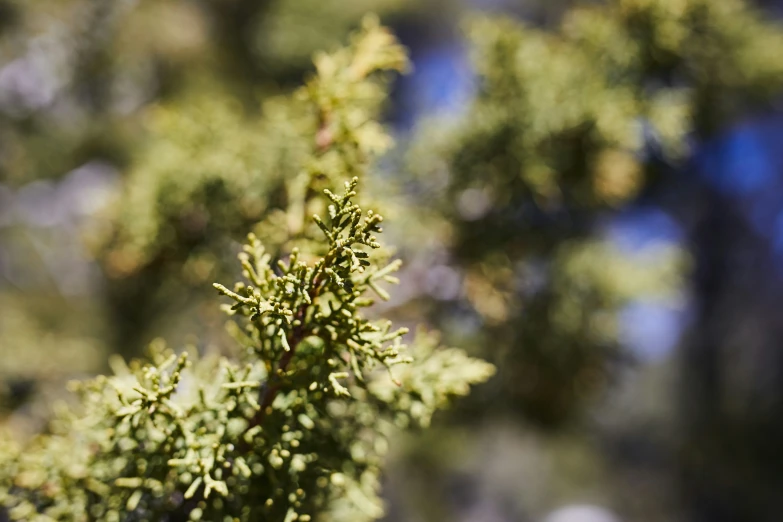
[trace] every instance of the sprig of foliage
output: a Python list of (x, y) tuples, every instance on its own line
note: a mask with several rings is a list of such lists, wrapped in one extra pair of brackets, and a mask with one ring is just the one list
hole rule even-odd
[[(374, 301), (365, 295), (371, 288), (384, 297), (388, 295), (377, 283), (378, 279), (394, 280), (390, 274), (399, 268), (400, 262), (393, 262), (381, 268), (374, 267), (367, 250), (380, 248), (374, 233), (380, 232), (381, 216), (369, 210), (366, 214), (350, 200), (356, 195), (357, 177), (345, 184), (344, 194), (339, 197), (327, 190), (330, 218), (328, 224), (315, 214), (313, 220), (321, 230), (325, 239), (326, 253), (311, 266), (299, 259), (299, 251), (294, 248), (287, 262), (278, 261), (279, 276), (270, 265), (270, 257), (256, 237), (250, 236), (250, 243), (240, 257), (244, 275), (251, 284), (238, 283), (233, 291), (215, 283), (217, 290), (236, 301), (230, 310), (247, 318), (246, 333), (255, 356), (267, 361), (267, 369), (273, 377), (265, 386), (261, 395), (262, 410), (268, 408), (282, 385), (296, 385), (339, 395), (349, 395), (348, 390), (338, 381), (351, 375), (360, 381), (364, 381), (364, 373), (378, 363), (388, 367), (402, 361), (400, 339), (407, 329), (390, 330), (390, 324), (372, 323), (360, 314), (361, 309), (372, 305)], [(288, 369), (300, 346), (308, 338), (309, 350), (318, 358), (307, 364), (303, 376), (300, 368)], [(320, 371), (321, 357), (326, 357), (326, 371)], [(312, 338), (319, 339), (316, 349)], [(320, 369), (313, 374), (312, 367)]]
[[(148, 135), (125, 179), (119, 199), (107, 209), (106, 219), (89, 239), (108, 277), (107, 306), (117, 325), (115, 343), (125, 355), (136, 355), (138, 349), (152, 334), (151, 325), (166, 327), (184, 319), (209, 296), (207, 282), (222, 279), (233, 272), (233, 247), (251, 230), (264, 239), (267, 250), (276, 257), (279, 249), (288, 250), (294, 244), (308, 251), (311, 224), (307, 215), (325, 211), (313, 196), (355, 175), (361, 178), (377, 156), (393, 144), (378, 118), (388, 98), (390, 79), (409, 65), (405, 51), (389, 30), (381, 26), (376, 17), (367, 16), (346, 47), (317, 55), (315, 71), (303, 86), (288, 95), (266, 96), (258, 111), (245, 109), (216, 93), (193, 92), (147, 110)], [(156, 320), (164, 314), (171, 319), (162, 325)]]
[[(63, 417), (61, 431), (38, 441), (10, 460), (13, 475), (4, 477), (9, 492), (4, 499), (14, 519), (101, 520), (168, 520), (175, 513), (211, 520), (229, 516), (244, 520), (309, 520), (328, 508), (330, 500), (346, 493), (355, 500), (349, 507), (373, 519), (382, 513), (375, 491), (361, 485), (377, 482), (387, 433), (403, 414), (427, 424), (432, 413), (453, 396), (466, 394), (469, 384), (487, 379), (494, 369), (454, 349), (433, 355), (434, 344), (427, 338), (420, 365), (404, 353), (403, 329), (393, 329), (388, 321), (370, 321), (360, 312), (374, 301), (366, 294), (379, 290), (378, 281), (392, 281), (399, 262), (379, 266), (367, 250), (377, 249), (381, 217), (354, 204), (358, 179), (352, 179), (340, 197), (328, 191), (330, 219), (326, 222), (314, 216), (322, 231), (324, 255), (308, 265), (296, 251), (273, 267), (259, 240), (252, 236), (240, 258), (248, 283), (238, 283), (232, 291), (216, 283), (216, 288), (235, 302), (227, 311), (244, 322), (247, 345), (240, 361), (203, 359), (191, 368), (187, 352), (177, 355), (161, 346), (153, 346), (153, 364), (136, 363), (111, 378), (100, 377), (81, 386), (84, 415)], [(53, 453), (70, 444), (82, 459), (78, 465)], [(389, 375), (394, 364), (413, 363), (396, 385)]]
[[(80, 407), (59, 413), (50, 431), (21, 448), (4, 448), (0, 458), (0, 498), (13, 520), (117, 521), (234, 520), (252, 521), (371, 520), (384, 514), (377, 489), (390, 434), (414, 420), (422, 425), (453, 396), (466, 394), (468, 386), (488, 379), (494, 367), (452, 348), (435, 357), (432, 338), (417, 336), (409, 352), (401, 340), (408, 330), (365, 316), (376, 298), (389, 299), (384, 284), (395, 283), (400, 261), (388, 261), (378, 240), (383, 217), (356, 204), (359, 178), (367, 170), (369, 157), (379, 150), (379, 127), (370, 117), (385, 91), (367, 78), (376, 69), (402, 67), (405, 59), (391, 35), (370, 19), (353, 43), (353, 52), (342, 51), (318, 59), (318, 74), (302, 93), (315, 109), (313, 124), (301, 132), (312, 146), (293, 185), (284, 213), (287, 218), (282, 224), (271, 215), (259, 229), (275, 232), (263, 241), (252, 233), (239, 259), (245, 281), (228, 288), (216, 283), (215, 288), (234, 302), (224, 308), (235, 320), (231, 329), (239, 347), (234, 358), (198, 357), (190, 350), (177, 354), (158, 341), (151, 346), (150, 362), (112, 360), (115, 375), (73, 385), (80, 396)], [(350, 177), (340, 195), (331, 191), (336, 179)], [(307, 222), (299, 216), (318, 208), (327, 211)], [(407, 369), (395, 380), (396, 365), (405, 363)], [(419, 343), (424, 356), (420, 365), (416, 355)]]

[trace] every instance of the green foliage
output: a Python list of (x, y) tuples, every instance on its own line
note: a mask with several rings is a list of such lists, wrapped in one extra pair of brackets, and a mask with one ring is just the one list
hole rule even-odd
[(285, 228), (300, 228), (303, 202), (315, 176), (331, 180), (337, 175), (350, 175), (355, 164), (386, 150), (392, 143), (376, 120), (387, 93), (388, 78), (378, 73), (404, 70), (407, 66), (406, 54), (387, 31), (379, 27), (375, 19), (367, 17), (362, 30), (354, 36), (350, 46), (331, 54), (320, 54), (315, 57), (316, 75), (292, 96), (269, 98), (263, 105), (261, 120), (248, 120), (239, 107), (216, 97), (188, 99), (172, 107), (161, 107), (151, 110), (149, 143), (129, 174), (123, 195), (113, 210), (113, 225), (104, 242), (106, 266), (116, 277), (128, 275), (161, 258), (171, 258), (170, 263), (182, 263), (184, 257), (193, 251), (214, 259), (228, 236), (239, 234), (272, 211), (283, 209), (295, 218)]
[[(389, 483), (402, 518), (459, 519), (450, 498), (436, 496), (453, 487), (444, 470), (455, 472), (529, 517), (588, 493), (593, 499), (625, 498), (622, 472), (599, 478), (593, 432), (574, 428), (556, 437), (517, 432), (510, 410), (549, 427), (571, 421), (612, 381), (624, 356), (620, 312), (638, 300), (676, 307), (689, 261), (681, 250), (655, 244), (631, 253), (606, 240), (603, 225), (620, 208), (669, 185), (689, 154), (688, 145), (718, 131), (780, 90), (782, 32), (738, 0), (619, 0), (577, 3), (559, 23), (549, 23), (566, 3), (546, 0), (524, 10), (547, 19), (543, 29), (499, 17), (477, 17), (467, 26), (478, 79), (476, 97), (455, 120), (439, 120), (412, 140), (411, 168), (427, 191), (422, 205), (397, 207), (396, 175), (368, 176), (377, 157), (392, 145), (380, 121), (393, 75), (409, 68), (403, 48), (369, 17), (345, 48), (310, 59), (313, 50), (333, 46), (369, 7), (391, 16), (406, 10), (418, 13), (397, 22), (408, 30), (434, 29), (424, 46), (450, 39), (450, 19), (461, 7), (449, 0), (416, 5), (406, 0), (224, 1), (0, 0), (0, 198), (16, 204), (31, 181), (58, 177), (96, 159), (122, 174), (120, 194), (104, 215), (88, 224), (92, 251), (107, 275), (82, 299), (64, 295), (70, 262), (45, 247), (75, 240), (73, 221), (32, 235), (20, 217), (2, 248), (29, 273), (48, 273), (36, 287), (8, 276), (7, 282), (24, 288), (0, 295), (0, 423), (0, 505), (0, 519), (33, 520), (368, 520), (384, 513), (378, 493), (389, 447), (395, 445)], [(497, 362), (500, 377), (464, 403), (447, 427), (432, 420), (436, 412), (491, 374), (493, 368), (421, 329), (414, 337), (378, 316), (438, 323), (446, 340)], [(154, 334), (179, 347), (181, 331), (197, 332), (198, 349), (172, 350), (157, 340), (144, 360), (110, 359), (114, 375), (77, 384), (69, 407), (56, 405), (64, 379), (100, 370), (105, 349), (133, 355)], [(386, 304), (400, 263), (378, 243), (380, 217), (367, 208), (382, 208), (404, 257), (415, 262), (400, 276), (407, 284)], [(671, 477), (656, 472), (632, 508), (673, 516), (653, 492)], [(411, 454), (398, 430), (429, 426), (429, 435)], [(244, 282), (219, 287), (219, 298), (207, 282), (232, 282), (241, 271)], [(216, 297), (231, 317), (224, 335)], [(645, 404), (632, 398), (635, 416), (646, 421)], [(312, 73), (305, 86), (287, 95), (306, 70)], [(407, 461), (415, 471), (393, 475)]]
[[(478, 88), (474, 101), (456, 121), (437, 118), (425, 125), (412, 147), (409, 164), (430, 197), (439, 199), (441, 213), (452, 230), (452, 251), (464, 270), (464, 295), (485, 325), (475, 342), (479, 350), (490, 349), (502, 369), (509, 405), (548, 425), (566, 421), (607, 382), (621, 348), (616, 323), (620, 309), (632, 301), (654, 299), (658, 287), (674, 295), (687, 265), (682, 255), (662, 254), (653, 246), (638, 258), (604, 244), (600, 222), (683, 165), (689, 142), (719, 131), (746, 111), (768, 100), (783, 84), (783, 60), (770, 54), (783, 44), (783, 33), (741, 2), (701, 0), (618, 0), (570, 9), (556, 29), (535, 28), (503, 17), (475, 17), (467, 24)], [(623, 270), (645, 256), (658, 260), (641, 271)], [(658, 282), (632, 285), (633, 293), (620, 288), (628, 277)]]
[[(401, 340), (408, 330), (367, 316), (376, 296), (385, 299), (400, 261), (390, 261), (378, 241), (382, 216), (355, 203), (360, 177), (364, 177), (373, 156), (389, 147), (389, 140), (374, 117), (387, 91), (374, 72), (405, 69), (405, 54), (390, 34), (369, 17), (349, 48), (316, 57), (317, 75), (290, 99), (276, 101), (291, 116), (270, 146), (278, 154), (264, 157), (268, 170), (281, 169), (284, 201), (258, 225), (259, 238), (252, 234), (239, 259), (245, 281), (228, 288), (215, 283), (216, 290), (233, 301), (224, 310), (235, 319), (228, 328), (236, 342), (228, 357), (198, 356), (193, 349), (176, 354), (160, 342), (152, 343), (149, 362), (112, 360), (114, 375), (74, 384), (80, 405), (57, 413), (49, 431), (20, 447), (3, 447), (0, 457), (0, 498), (13, 520), (115, 521), (128, 520), (245, 520), (249, 521), (372, 520), (384, 514), (377, 490), (390, 435), (400, 428), (428, 424), (434, 411), (492, 374), (495, 368), (456, 349), (438, 350), (433, 335), (419, 334), (408, 351)], [(197, 204), (218, 213), (229, 203), (241, 214), (243, 196), (263, 198), (265, 191), (253, 184), (262, 174), (241, 175), (243, 169), (264, 169), (252, 154), (244, 157), (245, 143), (208, 141), (200, 128), (187, 135), (182, 146), (152, 145), (160, 164), (150, 160), (146, 189), (133, 197), (158, 201), (140, 210), (161, 212), (140, 220), (138, 238), (154, 238), (146, 243), (129, 242), (143, 260), (167, 245), (154, 229)], [(197, 153), (196, 163), (203, 172), (183, 181), (175, 178), (189, 150)], [(209, 202), (214, 179), (226, 188), (219, 202)], [(263, 122), (272, 136), (280, 119)], [(286, 168), (273, 158), (284, 157), (291, 162)], [(342, 193), (331, 192), (346, 177)]]
[(203, 283), (232, 273), (230, 250), (252, 227), (273, 249), (289, 239), (302, 241), (301, 232), (307, 224), (305, 216), (314, 212), (312, 194), (335, 184), (337, 177), (353, 176), (393, 143), (377, 120), (387, 96), (391, 73), (407, 68), (405, 52), (388, 31), (379, 27), (377, 18), (367, 17), (346, 48), (315, 56), (315, 73), (305, 85), (289, 95), (265, 98), (260, 114), (245, 114), (238, 104), (219, 96), (196, 93), (174, 104), (159, 106), (149, 111), (149, 139), (126, 178), (121, 195), (105, 217), (108, 225), (90, 239), (95, 252), (109, 278), (109, 302), (120, 326), (117, 343), (128, 353), (135, 353), (128, 343), (138, 344), (149, 339), (150, 327), (167, 328), (153, 323), (158, 315), (172, 317), (193, 312), (194, 303), (204, 302)]
[(645, 131), (670, 161), (683, 157), (687, 137), (694, 132), (712, 132), (753, 103), (770, 99), (783, 81), (783, 64), (771, 51), (780, 47), (783, 34), (739, 1), (712, 2), (708, 0), (617, 0), (604, 5), (570, 9), (556, 32), (533, 28), (505, 18), (473, 18), (468, 27), (475, 67), (480, 79), (479, 93), (465, 120), (470, 122), (442, 139), (452, 159), (451, 187), (454, 192), (475, 186), (491, 190), (490, 201), (501, 212), (524, 196), (547, 208), (569, 207), (592, 208), (604, 204), (616, 205), (635, 197), (644, 181)]
[[(243, 117), (240, 107), (232, 105), (220, 97), (206, 99), (194, 96), (173, 107), (155, 107), (148, 115), (149, 142), (129, 173), (121, 198), (110, 211), (113, 219), (105, 238), (98, 238), (104, 263), (110, 276), (117, 278), (126, 277), (162, 257), (168, 256), (182, 263), (183, 252), (209, 260), (210, 249), (225, 248), (231, 234), (248, 227), (262, 217), (267, 208), (267, 199), (283, 176), (292, 172), (284, 168), (278, 170), (279, 158), (289, 150), (302, 155), (302, 137), (291, 134), (284, 124), (275, 132)], [(190, 283), (202, 284), (211, 271), (202, 269), (199, 276), (185, 276)], [(277, 121), (285, 121), (285, 115), (281, 114)]]
[[(0, 161), (0, 179), (15, 185), (43, 178), (57, 178), (97, 156), (121, 168), (134, 161), (140, 141), (144, 142), (143, 121), (148, 109), (160, 102), (182, 108), (195, 90), (206, 100), (229, 97), (251, 106), (260, 95), (264, 97), (280, 92), (280, 85), (299, 84), (302, 74), (311, 68), (312, 52), (337, 46), (347, 32), (356, 27), (368, 9), (384, 14), (398, 12), (405, 7), (405, 0), (366, 0), (277, 2), (252, 0), (188, 2), (169, 0), (146, 2), (99, 0), (4, 0), (0, 5), (0, 62), (9, 66), (0, 103), (0, 135), (4, 151)], [(9, 78), (29, 78), (19, 84)]]

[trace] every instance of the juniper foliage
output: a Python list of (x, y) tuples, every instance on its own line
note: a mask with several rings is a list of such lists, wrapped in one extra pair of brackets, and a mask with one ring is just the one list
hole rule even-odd
[[(210, 282), (232, 272), (234, 248), (250, 229), (271, 210), (287, 207), (284, 182), (298, 176), (312, 141), (306, 128), (312, 105), (288, 95), (312, 68), (312, 52), (337, 46), (370, 8), (387, 15), (405, 8), (405, 0), (267, 2), (208, 0), (204, 2), (83, 0), (0, 0), (0, 61), (3, 67), (0, 95), (0, 238), (10, 256), (13, 273), (0, 276), (3, 310), (10, 309), (8, 322), (17, 322), (17, 309), (34, 319), (19, 327), (28, 334), (11, 336), (16, 328), (4, 327), (0, 367), (21, 371), (0, 388), (0, 403), (14, 405), (15, 416), (0, 422), (24, 420), (23, 404), (41, 412), (31, 401), (60, 388), (62, 380), (100, 369), (106, 355), (56, 365), (46, 342), (34, 342), (35, 335), (45, 336), (61, 324), (74, 325), (97, 351), (135, 357), (154, 336), (164, 335), (177, 345), (181, 332), (196, 333), (206, 344), (222, 331), (220, 313), (210, 305)], [(27, 191), (58, 199), (47, 223), (33, 220), (17, 206)], [(366, 80), (383, 84), (381, 71), (373, 71)], [(107, 194), (117, 192), (105, 212), (100, 211)], [(371, 100), (351, 100), (352, 110)], [(104, 274), (96, 274), (91, 266), (96, 259)]]
[(115, 375), (73, 384), (80, 398), (78, 406), (61, 410), (52, 423), (51, 432), (21, 446), (6, 445), (0, 453), (0, 499), (13, 520), (125, 521), (130, 520), (262, 520), (291, 522), (295, 520), (373, 520), (384, 514), (379, 494), (379, 480), (390, 437), (398, 428), (428, 425), (434, 412), (494, 373), (493, 367), (456, 349), (439, 349), (436, 335), (419, 332), (408, 351), (402, 339), (408, 331), (385, 320), (371, 320), (369, 308), (377, 298), (387, 299), (401, 262), (391, 259), (378, 240), (383, 217), (358, 205), (358, 187), (373, 155), (388, 146), (388, 139), (372, 117), (385, 90), (371, 75), (378, 70), (404, 68), (404, 54), (389, 33), (369, 17), (350, 48), (316, 58), (317, 75), (289, 102), (305, 115), (296, 135), (307, 145), (297, 172), (285, 181), (289, 193), (285, 206), (272, 213), (256, 228), (265, 234), (251, 234), (239, 258), (244, 280), (230, 288), (216, 282), (215, 288), (232, 302), (223, 307), (233, 320), (229, 329), (236, 343), (227, 356), (199, 356), (193, 348), (177, 353), (160, 341), (150, 346), (150, 358), (125, 364), (118, 356), (111, 360)]
[(377, 119), (385, 103), (392, 73), (405, 71), (408, 65), (406, 53), (390, 32), (379, 27), (376, 18), (368, 17), (347, 46), (334, 52), (315, 55), (315, 76), (291, 95), (270, 97), (263, 102), (260, 117), (247, 118), (239, 107), (213, 96), (192, 95), (183, 102), (161, 106), (150, 111), (150, 138), (126, 179), (123, 193), (106, 217), (109, 225), (91, 239), (109, 279), (110, 305), (132, 331), (121, 328), (119, 344), (145, 335), (154, 319), (150, 314), (175, 314), (203, 296), (192, 289), (202, 288), (207, 280), (231, 273), (230, 245), (252, 228), (277, 244), (298, 236), (307, 223), (303, 216), (311, 212), (312, 192), (334, 185), (335, 178), (355, 175), (393, 143)]

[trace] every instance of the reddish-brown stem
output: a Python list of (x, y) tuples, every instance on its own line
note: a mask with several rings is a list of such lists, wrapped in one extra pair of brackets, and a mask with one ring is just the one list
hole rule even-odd
[[(251, 420), (248, 429), (260, 425), (263, 421), (268, 410), (282, 387), (281, 378), (294, 356), (297, 346), (305, 338), (304, 322), (308, 304), (301, 304), (295, 315), (295, 321), (299, 321), (299, 325), (295, 327), (286, 339), (290, 349), (282, 355), (265, 384), (260, 390), (258, 400), (260, 407)], [(316, 151), (322, 153), (330, 148), (333, 144), (333, 138), (328, 129), (328, 123), (329, 115), (322, 110), (319, 115), (319, 128), (315, 137)], [(309, 293), (311, 303), (319, 296), (322, 289), (322, 282), (323, 270), (331, 260), (331, 256), (327, 255), (319, 273), (315, 276), (312, 287)]]
[[(290, 350), (284, 353), (279, 360), (275, 368), (265, 384), (261, 388), (259, 396), (259, 402), (260, 408), (252, 419), (247, 429), (260, 425), (265, 417), (267, 409), (270, 407), (281, 388), (280, 376), (285, 371), (293, 358), (297, 346), (304, 339), (305, 335), (304, 322), (308, 304), (305, 303), (300, 306), (295, 316), (295, 321), (299, 321), (299, 325), (294, 328), (287, 340)], [(323, 270), (315, 277), (312, 289), (309, 291), (310, 302), (313, 302), (319, 296), (322, 289), (322, 278)], [(332, 256), (327, 256), (324, 260), (322, 268), (327, 265)]]

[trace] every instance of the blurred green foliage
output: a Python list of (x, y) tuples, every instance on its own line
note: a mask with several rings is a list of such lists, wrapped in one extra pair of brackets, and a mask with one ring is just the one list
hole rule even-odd
[(667, 297), (674, 304), (688, 268), (685, 254), (654, 245), (632, 255), (608, 244), (601, 227), (612, 212), (633, 202), (685, 163), (690, 141), (719, 131), (746, 111), (769, 100), (783, 83), (783, 61), (771, 54), (783, 44), (783, 31), (740, 2), (697, 0), (620, 0), (604, 4), (570, 8), (556, 29), (540, 29), (503, 17), (473, 17), (467, 24), (477, 81), (476, 98), (463, 115), (424, 122), (407, 161), (428, 196), (438, 201), (445, 220), (451, 225), (451, 251), (465, 272), (463, 295), (486, 326), (475, 342), (478, 352), (490, 355), (501, 369), (501, 402), (548, 426), (570, 421), (610, 381), (615, 363), (624, 357), (618, 339), (617, 314), (629, 302)]

